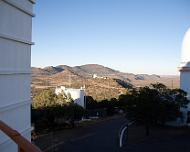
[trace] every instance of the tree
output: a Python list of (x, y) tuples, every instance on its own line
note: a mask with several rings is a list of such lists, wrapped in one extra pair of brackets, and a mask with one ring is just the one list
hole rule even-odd
[(56, 102), (60, 105), (64, 105), (66, 102), (66, 97), (67, 97), (65, 93), (63, 91), (57, 95), (56, 98)]
[(133, 88), (133, 89), (128, 90), (125, 94), (122, 94), (120, 95), (116, 104), (119, 108), (125, 111), (126, 111), (127, 103), (129, 104), (129, 102), (134, 100), (136, 95), (137, 95), (137, 90)]
[(36, 130), (42, 130), (46, 127), (49, 129), (54, 129), (57, 127), (61, 127), (60, 123), (61, 124), (65, 125), (65, 121), (69, 121), (72, 126), (74, 126), (74, 120), (80, 120), (84, 114), (84, 109), (80, 106), (76, 104), (74, 104), (70, 94), (66, 94), (63, 92), (58, 95), (57, 95), (52, 91), (54, 90), (48, 90), (48, 89), (40, 92), (33, 97), (32, 108), (32, 121), (35, 125), (35, 128), (39, 128)]
[(187, 98), (187, 92), (183, 91), (185, 90), (179, 89), (173, 89), (175, 90), (171, 90), (171, 94), (173, 95), (175, 101), (178, 105), (178, 107), (186, 107), (189, 102), (189, 100)]
[(68, 103), (74, 102), (72, 98), (70, 93), (66, 94), (65, 92), (62, 92), (57, 95), (55, 94), (53, 90), (47, 89), (45, 90), (43, 90), (37, 94), (33, 97), (32, 107), (35, 108), (43, 108), (48, 107), (59, 106), (57, 105), (63, 106)]
[(145, 125), (146, 131), (146, 135), (149, 135), (149, 129), (151, 125), (164, 124), (168, 121), (173, 120), (174, 120), (178, 117), (179, 117), (181, 107), (186, 105), (189, 102), (186, 97), (186, 93), (183, 91), (179, 89), (173, 90), (169, 89), (164, 85), (160, 83), (156, 83), (158, 84), (151, 84), (148, 88), (147, 86), (139, 89), (140, 90), (134, 90), (128, 97), (128, 101), (126, 102), (127, 108), (126, 115), (128, 120), (133, 120), (137, 122)]
[(54, 105), (55, 105), (56, 101), (56, 94), (51, 90), (44, 90), (40, 92), (40, 93), (33, 97), (32, 107), (35, 108), (39, 108), (50, 107)]
[(72, 103), (71, 102), (73, 103), (74, 102), (72, 98), (70, 93), (67, 94), (63, 91), (57, 95), (56, 98), (56, 103), (62, 106), (68, 103)]
[(64, 106), (64, 118), (65, 120), (69, 120), (71, 125), (72, 125), (73, 128), (75, 126), (74, 121), (75, 120), (80, 120), (84, 114), (84, 110), (83, 107), (80, 106), (74, 103), (69, 103), (69, 104)]
[(86, 96), (86, 109), (96, 109), (97, 107), (97, 101), (94, 100), (93, 97), (89, 96)]

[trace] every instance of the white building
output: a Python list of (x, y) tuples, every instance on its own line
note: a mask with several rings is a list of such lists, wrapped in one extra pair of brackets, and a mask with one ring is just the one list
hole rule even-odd
[[(180, 67), (180, 88), (187, 92), (188, 94), (188, 99), (190, 99), (190, 28), (189, 28), (184, 37), (182, 45), (182, 53)], [(184, 115), (184, 124), (186, 124), (187, 120), (187, 115), (189, 111), (190, 113), (190, 103), (187, 108), (183, 108), (182, 110)]]
[(93, 79), (99, 78), (97, 79), (107, 79), (107, 77), (105, 77), (101, 76), (101, 77), (96, 74), (93, 74), (92, 78), (93, 76)]
[(67, 88), (66, 88), (63, 86), (59, 87), (58, 86), (55, 90), (55, 92), (57, 95), (63, 92), (66, 94), (70, 94), (72, 99), (74, 100), (74, 103), (76, 103), (84, 108), (85, 108), (85, 92), (84, 88), (79, 89)]
[(96, 79), (94, 78), (98, 78), (97, 74), (93, 74), (93, 78)]
[[(0, 120), (4, 122), (12, 128), (18, 131), (18, 132), (29, 140), (31, 139), (31, 121), (30, 106), (31, 102), (30, 95), (31, 65), (31, 45), (33, 44), (31, 41), (32, 26), (33, 8), (34, 0), (0, 0)], [(16, 152), (18, 149), (16, 144), (2, 132), (0, 130), (0, 152)]]

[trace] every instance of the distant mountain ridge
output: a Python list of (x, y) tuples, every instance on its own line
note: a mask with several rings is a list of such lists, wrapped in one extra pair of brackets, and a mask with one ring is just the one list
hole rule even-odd
[(123, 77), (132, 76), (134, 76), (136, 80), (137, 79), (144, 79), (152, 77), (154, 78), (158, 77), (157, 78), (161, 77), (158, 75), (138, 74), (136, 75), (131, 73), (127, 73), (121, 72), (117, 70), (111, 69), (111, 68), (96, 64), (88, 64), (84, 65), (71, 67), (66, 65), (60, 65), (53, 67), (55, 66), (48, 66), (44, 68), (40, 68), (32, 67), (32, 73), (35, 74), (37, 68), (39, 71), (37, 72), (41, 72), (43, 74), (52, 75), (57, 73), (62, 72), (67, 69), (68, 70), (73, 72), (82, 76), (87, 76), (91, 75), (96, 74), (100, 76), (109, 76), (111, 77), (113, 75), (117, 76), (119, 75)]
[[(139, 87), (147, 85), (158, 82), (162, 83), (172, 88), (179, 87), (179, 76), (161, 76), (153, 74), (154, 75), (142, 74), (136, 74), (120, 72), (120, 71), (112, 69), (111, 68), (96, 64), (85, 64), (87, 65), (76, 66), (72, 67), (67, 65), (49, 66), (44, 68), (40, 68), (32, 67), (32, 87), (39, 88), (50, 87), (54, 87), (58, 86), (63, 85), (67, 87), (72, 87), (79, 88), (85, 85), (87, 89), (86, 88), (87, 93), (95, 98), (99, 98), (98, 96), (102, 93), (101, 98), (106, 94), (111, 94), (111, 97), (114, 97), (126, 91), (127, 88), (132, 87)], [(93, 74), (97, 76), (96, 78), (93, 78)]]

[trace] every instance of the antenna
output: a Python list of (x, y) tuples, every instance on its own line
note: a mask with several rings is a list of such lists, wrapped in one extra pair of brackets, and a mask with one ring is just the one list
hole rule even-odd
[(172, 90), (173, 88), (173, 79), (172, 81)]
[(71, 87), (71, 75), (69, 73), (69, 87)]

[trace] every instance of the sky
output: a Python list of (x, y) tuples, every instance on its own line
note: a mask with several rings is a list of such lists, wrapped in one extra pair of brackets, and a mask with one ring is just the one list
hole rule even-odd
[(182, 42), (185, 33), (190, 26), (190, 0), (38, 0), (34, 7), (34, 12), (37, 16), (33, 18), (33, 26), (32, 39), (35, 44), (32, 48), (32, 66), (40, 67), (61, 65), (62, 64), (72, 66), (87, 64), (100, 64), (124, 72), (144, 74), (174, 75), (178, 74), (178, 68), (180, 61), (180, 54)]

